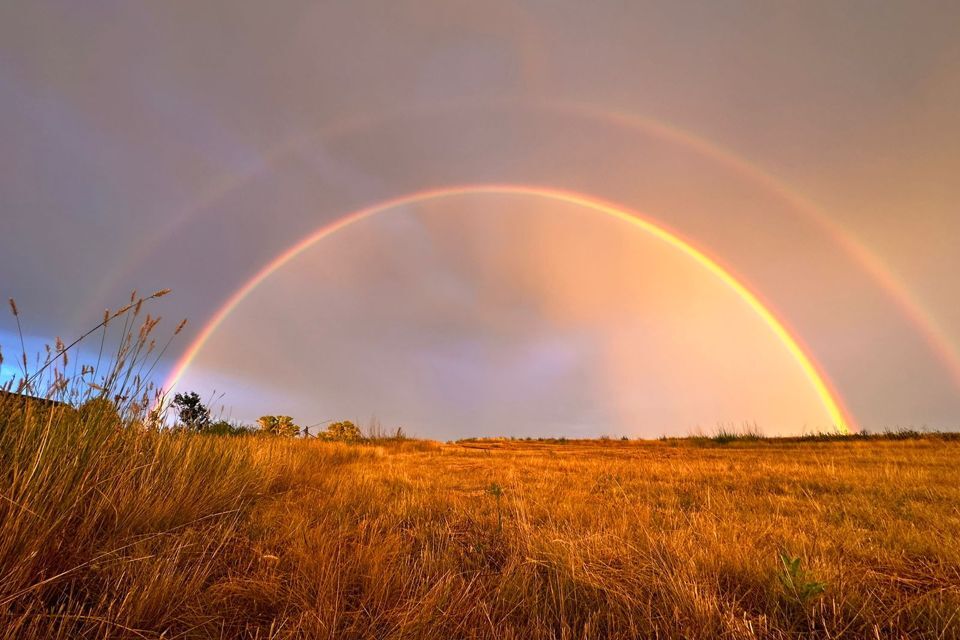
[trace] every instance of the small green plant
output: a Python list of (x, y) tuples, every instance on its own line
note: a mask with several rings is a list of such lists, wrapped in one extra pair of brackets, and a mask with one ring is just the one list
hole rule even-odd
[(780, 559), (782, 567), (777, 576), (787, 595), (795, 599), (801, 603), (805, 603), (821, 595), (825, 590), (826, 585), (822, 582), (812, 580), (805, 570), (801, 568), (801, 557), (792, 557), (786, 552), (780, 552)]
[(496, 483), (492, 483), (487, 487), (486, 491), (496, 499), (498, 526), (498, 532), (502, 532), (503, 526), (502, 517), (501, 500), (503, 493), (502, 487)]

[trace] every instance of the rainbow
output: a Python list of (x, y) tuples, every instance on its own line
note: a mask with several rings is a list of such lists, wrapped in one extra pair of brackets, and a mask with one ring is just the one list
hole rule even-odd
[(208, 340), (235, 308), (254, 290), (275, 272), (316, 243), (357, 222), (399, 207), (459, 196), (498, 195), (530, 196), (580, 206), (625, 222), (668, 244), (702, 266), (738, 295), (747, 306), (760, 317), (802, 369), (835, 427), (846, 434), (855, 422), (836, 391), (799, 340), (757, 295), (727, 269), (675, 233), (626, 208), (581, 194), (547, 187), (509, 184), (477, 184), (452, 186), (421, 191), (387, 200), (355, 211), (317, 229), (281, 253), (263, 267), (230, 296), (208, 321), (174, 366), (163, 387), (168, 392), (177, 384)]
[(745, 159), (705, 139), (683, 130), (632, 114), (616, 112), (585, 105), (560, 103), (543, 105), (543, 109), (597, 120), (627, 129), (645, 130), (688, 147), (751, 180), (778, 197), (821, 231), (875, 281), (924, 340), (927, 346), (948, 372), (955, 386), (960, 390), (960, 351), (948, 333), (932, 314), (926, 311), (905, 283), (872, 251), (812, 201), (791, 188), (781, 180)]
[(817, 205), (756, 165), (724, 148), (681, 128), (640, 115), (620, 112), (586, 104), (550, 101), (499, 99), (482, 103), (454, 101), (428, 107), (418, 106), (403, 108), (387, 114), (354, 114), (325, 126), (309, 135), (299, 135), (277, 145), (266, 153), (259, 165), (242, 173), (224, 176), (210, 184), (200, 196), (179, 211), (162, 216), (166, 224), (145, 243), (133, 243), (119, 262), (123, 266), (101, 280), (97, 292), (91, 298), (98, 304), (118, 285), (120, 278), (133, 264), (151, 254), (177, 229), (252, 178), (319, 139), (342, 137), (391, 120), (440, 114), (459, 109), (509, 109), (551, 112), (570, 117), (596, 121), (630, 131), (639, 132), (682, 145), (729, 168), (774, 194), (817, 227), (859, 265), (880, 287), (922, 337), (931, 351), (950, 375), (956, 387), (960, 390), (960, 349), (954, 345), (948, 333), (932, 315), (928, 313), (898, 276), (878, 257), (840, 225), (823, 213)]

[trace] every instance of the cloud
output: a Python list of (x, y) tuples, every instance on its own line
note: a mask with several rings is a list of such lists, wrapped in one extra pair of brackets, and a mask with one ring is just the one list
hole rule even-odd
[[(0, 6), (0, 274), (0, 289), (33, 313), (33, 333), (72, 335), (126, 299), (130, 289), (174, 288), (159, 313), (193, 321), (175, 350), (257, 269), (311, 230), (362, 206), (426, 188), (480, 182), (530, 183), (577, 191), (639, 209), (709, 251), (755, 287), (803, 338), (865, 424), (956, 424), (960, 398), (938, 355), (877, 283), (779, 191), (742, 167), (752, 164), (811, 200), (899, 276), (951, 342), (957, 343), (960, 256), (947, 239), (960, 236), (955, 117), (960, 99), (949, 71), (957, 56), (954, 8), (893, 7), (864, 13), (837, 4), (769, 7), (551, 3), (549, 7), (508, 3), (296, 4), (278, 10), (253, 3), (138, 6), (77, 8), (37, 2)], [(306, 416), (334, 410), (358, 417), (389, 409), (411, 429), (438, 435), (510, 429), (606, 431), (606, 424), (651, 433), (701, 420), (765, 416), (779, 425), (817, 419), (804, 384), (751, 318), (710, 279), (643, 241), (576, 213), (527, 202), (473, 200), (388, 214), (366, 228), (330, 240), (263, 287), (202, 356), (205, 386), (220, 372), (236, 392), (238, 414), (289, 403)], [(711, 145), (732, 150), (733, 156), (704, 152)]]

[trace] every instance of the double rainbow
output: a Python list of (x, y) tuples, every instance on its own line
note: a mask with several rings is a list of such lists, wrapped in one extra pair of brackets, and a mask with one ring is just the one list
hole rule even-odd
[(123, 266), (102, 279), (98, 292), (92, 297), (98, 304), (117, 287), (123, 275), (139, 260), (150, 255), (176, 230), (249, 180), (273, 167), (284, 158), (295, 155), (309, 144), (322, 140), (342, 137), (404, 118), (434, 116), (460, 109), (528, 110), (534, 113), (549, 113), (603, 123), (627, 131), (651, 135), (690, 149), (725, 166), (778, 197), (796, 212), (815, 225), (874, 280), (923, 338), (950, 376), (955, 386), (960, 390), (960, 350), (934, 316), (925, 309), (901, 280), (882, 260), (809, 200), (751, 162), (689, 131), (640, 115), (610, 110), (586, 104), (525, 99), (521, 100), (501, 100), (478, 103), (454, 102), (427, 107), (417, 106), (381, 113), (354, 114), (325, 126), (310, 135), (301, 135), (279, 144), (265, 154), (258, 166), (244, 173), (228, 175), (210, 184), (198, 199), (192, 201), (182, 210), (165, 215), (166, 226), (143, 244), (130, 245), (129, 254), (117, 262)]

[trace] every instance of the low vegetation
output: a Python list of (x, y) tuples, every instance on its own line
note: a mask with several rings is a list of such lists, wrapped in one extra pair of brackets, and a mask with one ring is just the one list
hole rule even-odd
[(5, 405), (0, 448), (4, 470), (0, 521), (0, 617), (7, 638), (91, 637), (547, 638), (578, 637), (957, 637), (960, 595), (960, 475), (955, 464), (960, 445), (930, 440), (732, 445), (719, 449), (654, 442), (572, 442), (562, 445), (497, 441), (458, 445), (406, 440), (384, 445), (248, 436), (228, 438), (131, 430), (105, 421), (18, 413)]
[[(30, 399), (13, 392), (0, 395), (0, 638), (646, 638), (941, 638), (960, 637), (960, 441), (934, 435), (796, 440), (753, 438), (575, 441), (473, 440), (446, 444), (357, 433), (345, 423), (327, 426), (325, 437), (269, 437), (245, 430), (220, 438), (213, 420), (202, 429), (159, 428), (150, 404), (117, 394), (108, 399), (96, 381), (84, 408)], [(62, 386), (61, 397), (78, 397)]]

